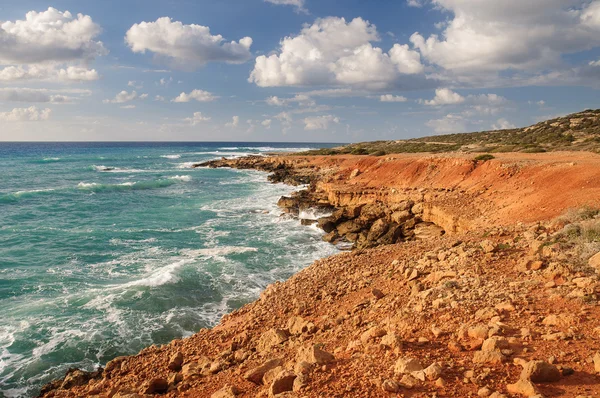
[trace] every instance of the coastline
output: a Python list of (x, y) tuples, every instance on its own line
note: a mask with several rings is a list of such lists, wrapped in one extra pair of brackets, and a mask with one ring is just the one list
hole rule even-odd
[[(597, 278), (583, 287), (568, 285), (564, 295), (557, 294), (542, 283), (526, 284), (522, 274), (548, 279), (544, 273), (553, 262), (565, 261), (552, 254), (535, 251), (529, 265), (521, 263), (535, 247), (540, 248), (565, 225), (550, 221), (568, 209), (589, 203), (600, 188), (593, 183), (579, 198), (558, 193), (550, 201), (543, 188), (538, 195), (548, 204), (523, 218), (536, 202), (518, 204), (519, 186), (530, 200), (528, 173), (546, 173), (549, 180), (567, 166), (574, 177), (587, 170), (584, 180), (600, 173), (599, 160), (579, 154), (579, 165), (555, 155), (512, 156), (479, 165), (466, 155), (367, 157), (272, 157), (260, 166), (245, 163), (244, 158), (235, 161), (240, 168), (269, 168), (274, 173), (270, 181), (310, 185), (309, 196), (281, 205), (289, 211), (319, 204), (347, 217), (334, 222), (336, 231), (342, 223), (359, 219), (364, 206), (385, 202), (388, 208), (369, 224), (361, 224), (359, 230), (372, 229), (377, 220), (389, 218), (386, 231), (361, 249), (320, 260), (283, 283), (270, 284), (258, 300), (228, 315), (213, 329), (204, 329), (192, 337), (174, 341), (165, 346), (144, 348), (137, 356), (114, 359), (101, 371), (90, 374), (73, 370), (64, 380), (46, 387), (41, 396), (136, 396), (160, 393), (166, 396), (208, 396), (222, 390), (221, 396), (288, 396), (318, 396), (323, 393), (353, 396), (387, 396), (398, 391), (431, 392), (454, 396), (476, 392), (481, 383), (454, 383), (470, 371), (477, 380), (485, 366), (493, 369), (482, 379), (495, 391), (507, 390), (506, 383), (517, 381), (520, 367), (508, 359), (533, 359), (548, 351), (548, 341), (588, 344), (567, 335), (575, 320), (562, 320), (544, 325), (565, 334), (553, 340), (521, 338), (523, 329), (531, 328), (526, 318), (552, 307), (557, 319), (574, 307), (568, 296), (573, 286), (595, 295)], [(406, 239), (378, 248), (377, 240), (389, 231), (394, 213), (407, 211), (414, 217), (416, 204), (420, 220), (443, 228), (446, 234), (423, 235), (419, 240)], [(404, 372), (398, 364), (406, 356), (419, 360), (424, 375)], [(495, 337), (502, 349), (483, 351), (483, 337)], [(569, 382), (590, 373), (588, 368), (572, 366)], [(599, 319), (596, 305), (588, 305), (586, 318)], [(411, 201), (410, 211), (388, 205)], [(560, 276), (572, 280), (577, 276), (566, 268)], [(485, 336), (470, 331), (480, 325), (486, 328)], [(509, 290), (498, 281), (512, 279)], [(535, 261), (541, 261), (546, 266), (532, 269)], [(536, 297), (531, 310), (530, 296)], [(510, 187), (512, 198), (504, 195)], [(499, 207), (513, 200), (516, 204)]]

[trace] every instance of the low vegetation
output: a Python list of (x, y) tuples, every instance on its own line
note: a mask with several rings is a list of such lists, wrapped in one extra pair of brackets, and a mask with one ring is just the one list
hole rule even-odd
[(590, 151), (600, 153), (600, 110), (587, 110), (578, 113), (545, 121), (528, 127), (512, 129), (425, 137), (407, 140), (387, 141), (377, 141), (351, 144), (339, 147), (309, 151), (310, 155), (335, 155), (346, 154), (380, 156), (398, 153), (433, 153), (452, 152), (485, 153), (489, 154), (507, 152), (537, 153), (566, 150), (571, 151)]

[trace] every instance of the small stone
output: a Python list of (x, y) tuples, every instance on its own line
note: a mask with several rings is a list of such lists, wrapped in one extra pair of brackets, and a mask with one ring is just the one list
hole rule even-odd
[(297, 376), (292, 372), (288, 371), (284, 371), (279, 373), (274, 380), (269, 389), (269, 396), (275, 396), (282, 393), (289, 391), (293, 391), (294, 381)]
[(503, 337), (496, 336), (492, 336), (484, 341), (481, 348), (482, 351), (500, 351), (509, 347), (509, 344), (507, 339)]
[(400, 384), (394, 380), (386, 379), (382, 384), (382, 389), (387, 392), (396, 393), (400, 391)]
[(445, 387), (447, 384), (447, 382), (441, 377), (436, 380), (435, 385), (438, 387)]
[(321, 365), (333, 362), (336, 359), (333, 355), (323, 350), (317, 345), (312, 345), (312, 346), (300, 348), (298, 352), (297, 357), (298, 362), (304, 361), (311, 364), (317, 364)]
[(260, 338), (257, 345), (257, 350), (260, 352), (270, 352), (271, 348), (279, 345), (284, 342), (288, 340), (288, 335), (285, 330), (279, 329), (271, 329), (264, 333)]
[(490, 396), (493, 392), (490, 388), (486, 387), (482, 387), (482, 388), (478, 390), (477, 394), (479, 397), (486, 398)]
[(382, 329), (378, 327), (373, 327), (361, 334), (360, 339), (363, 344), (367, 343), (371, 340), (377, 338), (385, 336), (386, 334), (385, 330)]
[(497, 245), (496, 245), (492, 242), (489, 240), (485, 240), (481, 242), (480, 245), (482, 249), (485, 253), (491, 253), (497, 250)]
[(212, 394), (210, 398), (234, 398), (242, 392), (237, 388), (233, 386), (229, 385), (227, 385), (218, 391)]
[(435, 362), (423, 370), (427, 379), (431, 381), (438, 379), (441, 376), (442, 372), (442, 367), (436, 362)]
[(371, 292), (374, 297), (378, 300), (379, 300), (385, 297), (385, 295), (381, 290), (374, 288)]
[(143, 394), (158, 394), (167, 392), (169, 385), (168, 380), (163, 378), (154, 378), (143, 384), (140, 392)]
[(412, 358), (401, 358), (397, 360), (393, 371), (397, 374), (405, 374), (424, 370), (420, 362), (416, 359)]
[(536, 360), (538, 361), (531, 361), (527, 363), (522, 371), (521, 375), (521, 379), (526, 380), (530, 380), (537, 383), (552, 382), (560, 380), (561, 376), (559, 369), (555, 366), (544, 361)]
[(533, 396), (539, 394), (539, 391), (535, 385), (531, 381), (527, 380), (520, 380), (513, 384), (508, 384), (506, 387), (508, 392), (512, 394), (518, 394), (523, 395), (527, 397)]
[(497, 364), (501, 364), (505, 358), (501, 352), (495, 351), (478, 351), (474, 353), (473, 362), (476, 363)]
[(168, 364), (168, 368), (171, 370), (176, 371), (182, 370), (181, 369), (183, 362), (183, 354), (180, 352), (178, 352), (172, 356)]
[(265, 374), (270, 370), (282, 365), (283, 361), (280, 359), (273, 359), (266, 362), (261, 365), (246, 372), (243, 377), (247, 380), (259, 385), (262, 384), (262, 380)]
[(593, 355), (593, 360), (595, 371), (596, 373), (600, 373), (600, 352), (596, 352), (594, 356)]
[(402, 348), (402, 341), (400, 337), (401, 336), (396, 335), (395, 333), (391, 332), (382, 337), (380, 344), (387, 348), (391, 349)]
[(300, 361), (299, 363), (298, 361), (294, 367), (294, 370), (296, 374), (308, 374), (313, 366), (309, 363), (304, 361)]

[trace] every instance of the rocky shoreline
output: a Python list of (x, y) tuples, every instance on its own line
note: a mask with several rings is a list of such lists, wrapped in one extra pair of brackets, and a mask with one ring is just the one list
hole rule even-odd
[[(587, 398), (600, 395), (600, 253), (600, 199), (600, 158), (590, 155), (506, 155), (501, 159), (480, 164), (466, 156), (337, 157), (263, 157), (215, 161), (198, 167), (233, 167), (271, 171), (271, 181), (309, 186), (297, 195), (279, 200), (283, 210), (300, 218), (307, 209), (321, 209), (331, 214), (316, 221), (338, 240), (352, 242), (358, 249), (317, 261), (288, 280), (270, 285), (257, 300), (224, 317), (218, 326), (166, 345), (149, 347), (134, 356), (116, 358), (94, 373), (71, 370), (64, 378), (44, 386), (42, 397), (138, 398), (143, 397), (299, 397), (553, 397), (557, 396)], [(417, 226), (429, 223), (444, 231), (419, 238)]]

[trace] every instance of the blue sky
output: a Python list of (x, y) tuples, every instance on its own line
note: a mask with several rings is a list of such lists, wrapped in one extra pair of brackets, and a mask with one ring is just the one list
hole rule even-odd
[(75, 140), (288, 141), (343, 142), (392, 139), (530, 125), (542, 119), (600, 106), (600, 0), (504, 0), (501, 5), (494, 0), (212, 0), (37, 1), (0, 2), (0, 140)]

